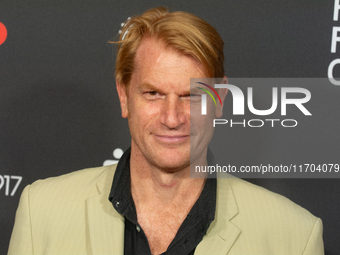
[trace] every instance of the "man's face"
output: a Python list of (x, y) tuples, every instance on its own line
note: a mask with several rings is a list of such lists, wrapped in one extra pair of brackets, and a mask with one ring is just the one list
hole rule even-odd
[(128, 97), (124, 86), (117, 83), (117, 88), (121, 104), (123, 118), (128, 118), (130, 131), (132, 139), (132, 157), (135, 157), (143, 166), (145, 164), (159, 168), (167, 172), (174, 172), (189, 167), (190, 163), (190, 141), (196, 141), (201, 154), (205, 154), (208, 143), (205, 132), (206, 127), (202, 127), (202, 133), (196, 131), (200, 128), (194, 128), (195, 132), (190, 132), (190, 78), (201, 78), (206, 77), (203, 66), (191, 57), (186, 56), (168, 48), (160, 41), (152, 38), (144, 38), (136, 53), (135, 66), (128, 89)]

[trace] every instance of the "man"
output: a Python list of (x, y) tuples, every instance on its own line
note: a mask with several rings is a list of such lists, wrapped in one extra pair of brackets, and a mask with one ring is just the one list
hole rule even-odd
[[(116, 66), (116, 83), (123, 117), (128, 119), (132, 140), (130, 149), (124, 153), (118, 165), (84, 170), (36, 182), (24, 189), (19, 205), (9, 250), (9, 254), (203, 254), (214, 254), (291, 255), (295, 254), (314, 255), (323, 254), (322, 231), (321, 220), (282, 196), (238, 179), (220, 179), (190, 178), (190, 160), (197, 165), (207, 165), (213, 158), (207, 147), (213, 131), (205, 126), (209, 119), (221, 117), (223, 106), (209, 107), (208, 117), (190, 116), (190, 107), (198, 103), (190, 90), (190, 78), (223, 77), (223, 42), (214, 28), (194, 15), (181, 12), (169, 13), (165, 8), (156, 8), (130, 20), (126, 23), (118, 43), (118, 54)], [(219, 90), (220, 97), (223, 102), (227, 91)]]

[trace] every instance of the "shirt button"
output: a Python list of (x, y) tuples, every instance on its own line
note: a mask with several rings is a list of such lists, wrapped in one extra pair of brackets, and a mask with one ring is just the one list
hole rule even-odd
[(115, 205), (116, 208), (118, 208), (120, 203), (118, 202), (120, 201), (115, 201), (114, 205)]
[(136, 226), (136, 229), (139, 233), (140, 231), (141, 230), (139, 226)]

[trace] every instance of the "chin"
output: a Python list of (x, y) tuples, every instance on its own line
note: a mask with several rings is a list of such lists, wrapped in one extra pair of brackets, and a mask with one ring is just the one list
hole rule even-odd
[(171, 153), (167, 154), (169, 155), (161, 155), (155, 158), (154, 159), (152, 163), (156, 166), (161, 169), (165, 172), (172, 173), (180, 171), (185, 169), (189, 169), (190, 163), (190, 156), (184, 157), (183, 153), (180, 153), (180, 155), (171, 155)]

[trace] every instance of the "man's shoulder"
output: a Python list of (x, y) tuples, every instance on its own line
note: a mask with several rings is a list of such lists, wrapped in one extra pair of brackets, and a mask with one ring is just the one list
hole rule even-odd
[(263, 187), (256, 185), (244, 180), (236, 178), (228, 178), (220, 181), (222, 181), (221, 185), (225, 185), (227, 181), (230, 186), (239, 207), (248, 206), (246, 207), (252, 206), (260, 208), (267, 209), (271, 208), (275, 210), (281, 209), (285, 209), (286, 214), (291, 211), (295, 213), (299, 213), (312, 216), (307, 210), (297, 204), (286, 197), (277, 193), (271, 191)]
[[(209, 228), (205, 243), (201, 245), (200, 250), (204, 254), (211, 249), (211, 241), (214, 236), (218, 236), (225, 240), (230, 240), (230, 246), (232, 245), (230, 254), (323, 254), (322, 231), (322, 222), (305, 209), (283, 196), (243, 180), (235, 178), (219, 178), (217, 184), (217, 194), (216, 213), (214, 223)], [(219, 250), (226, 246), (222, 245), (215, 248)]]
[[(97, 224), (110, 224), (111, 216), (117, 216), (113, 207), (109, 202), (108, 198), (116, 166), (106, 166), (104, 167), (86, 169), (59, 176), (37, 181), (26, 187), (21, 196), (19, 205), (16, 216), (16, 223), (13, 231), (11, 248), (13, 254), (24, 254), (26, 247), (15, 247), (15, 244), (24, 242), (27, 247), (32, 246), (32, 249), (38, 254), (85, 254), (88, 240), (88, 227), (96, 228)], [(98, 217), (93, 217), (94, 213)], [(20, 252), (15, 251), (17, 248)]]
[[(238, 240), (233, 247), (234, 254), (248, 254), (251, 249), (253, 254), (323, 254), (322, 233), (322, 224), (321, 220), (313, 215), (308, 211), (285, 197), (261, 187), (240, 179), (234, 178), (220, 178), (218, 181), (217, 201), (216, 231), (223, 235), (223, 231), (229, 227), (238, 235)], [(226, 231), (223, 238), (230, 236)], [(231, 223), (228, 226), (225, 222)], [(210, 233), (215, 233), (212, 229)]]
[[(243, 222), (248, 222), (245, 224), (252, 224), (258, 221), (264, 226), (267, 225), (277, 226), (277, 224), (281, 224), (283, 229), (287, 228), (300, 226), (300, 227), (309, 229), (313, 227), (318, 218), (316, 217), (307, 210), (289, 199), (281, 195), (259, 186), (237, 178), (228, 178), (219, 180), (219, 185), (226, 188), (229, 184), (231, 194), (235, 200), (239, 216), (242, 216)], [(236, 222), (238, 217), (235, 217)]]
[(27, 187), (32, 195), (32, 196), (36, 195), (40, 197), (57, 195), (58, 196), (65, 194), (72, 196), (79, 196), (80, 193), (86, 196), (90, 193), (96, 192), (97, 189), (102, 187), (108, 188), (112, 185), (113, 176), (117, 165), (112, 165), (110, 166), (105, 166), (101, 167), (89, 168), (72, 172), (62, 175), (39, 180), (36, 181)]

